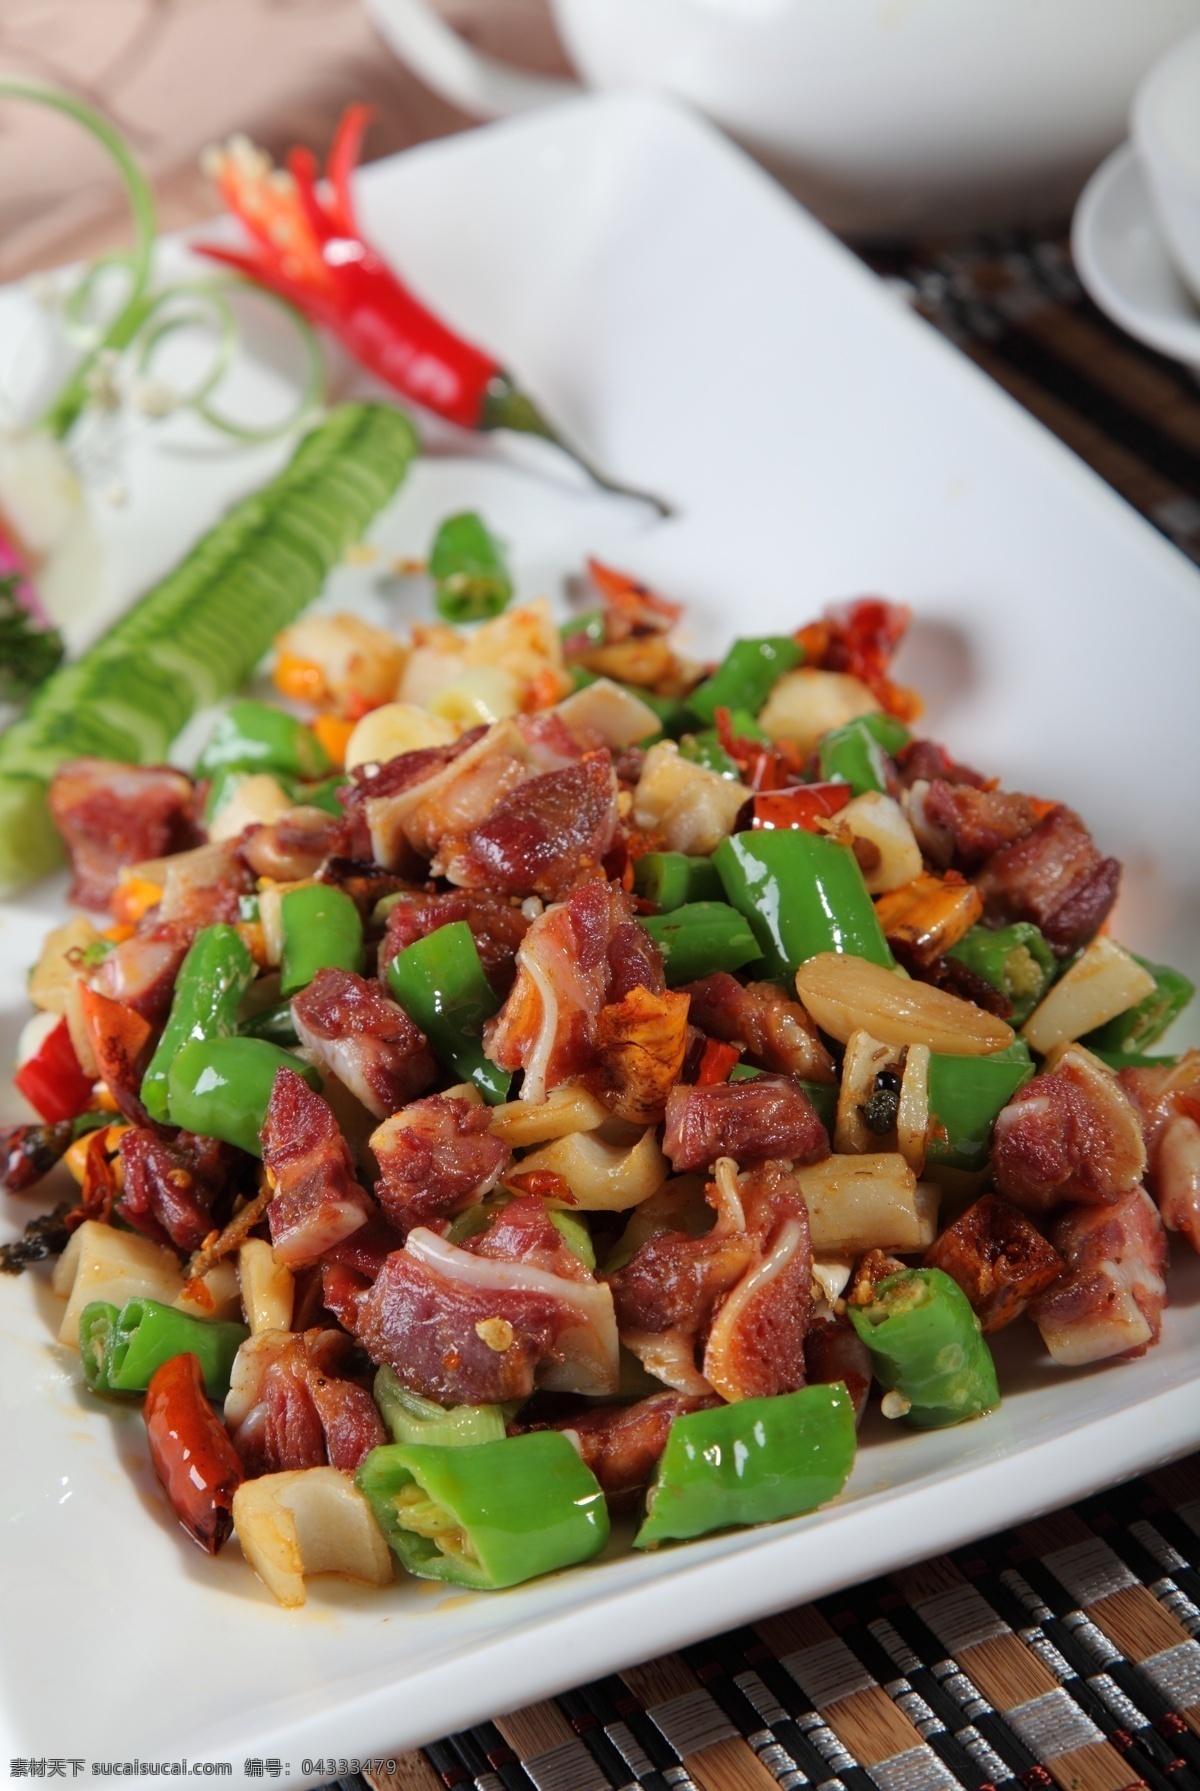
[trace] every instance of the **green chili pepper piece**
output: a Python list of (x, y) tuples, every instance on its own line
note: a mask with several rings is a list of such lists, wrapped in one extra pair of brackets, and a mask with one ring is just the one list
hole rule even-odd
[(251, 954), (235, 928), (225, 923), (217, 923), (199, 931), (185, 958), (176, 982), (169, 1019), (142, 1081), (141, 1099), (152, 1119), (165, 1123), (168, 1109), (168, 1071), (178, 1051), (189, 1041), (232, 1036), (236, 1031), (239, 1004), (257, 974)]
[(998, 1407), (1000, 1398), (994, 1364), (979, 1322), (964, 1293), (952, 1279), (939, 1269), (910, 1269), (884, 1279), (876, 1289), (873, 1304), (863, 1307), (847, 1306), (854, 1328), (870, 1353), (875, 1375), (885, 1390), (898, 1393), (910, 1403), (904, 1420), (918, 1429), (942, 1427), (980, 1416)]
[(598, 1484), (561, 1431), (547, 1430), (461, 1447), (386, 1444), (369, 1453), (355, 1478), (388, 1542), (406, 1569), (415, 1575), (480, 1589), (500, 1589), (591, 1558), (606, 1544), (609, 1530), (607, 1507)]
[(285, 711), (248, 698), (233, 703), (219, 720), (195, 767), (197, 777), (213, 777), (224, 768), (281, 773), (312, 780), (333, 770), (333, 762), (313, 732)]
[(322, 1081), (313, 1067), (271, 1043), (256, 1038), (236, 1037), (186, 1043), (174, 1058), (168, 1074), (168, 1110), (170, 1123), (192, 1132), (226, 1141), (261, 1159), (261, 1131), (276, 1074), (283, 1067), (302, 1076), (317, 1093)]
[(692, 1538), (732, 1526), (772, 1522), (809, 1512), (840, 1493), (855, 1461), (856, 1439), (853, 1405), (843, 1382), (810, 1385), (794, 1393), (737, 1402), (675, 1419), (647, 1499), (647, 1515), (633, 1543), (637, 1549), (652, 1548), (667, 1540)]
[(513, 586), (502, 547), (476, 512), (463, 512), (447, 518), (439, 527), (429, 558), (429, 570), (435, 584), (435, 599), (438, 612), (448, 622), (459, 623), (485, 619), (502, 613), (512, 598)]
[(858, 719), (887, 754), (894, 756), (912, 740), (910, 730), (897, 718), (883, 710), (869, 712)]
[(468, 923), (461, 921), (445, 925), (405, 948), (387, 967), (387, 979), (392, 995), (429, 1040), (440, 1062), (455, 1073), (461, 1081), (474, 1083), (490, 1105), (507, 1100), (512, 1078), (485, 1057), (480, 1035), (483, 1023), (499, 1009), (500, 1002), (485, 975)]
[(285, 892), (280, 905), (282, 937), (281, 992), (288, 997), (307, 987), (321, 969), (334, 968), (361, 974), (364, 966), (364, 946), (362, 921), (354, 901), (342, 890), (332, 885), (316, 883)]
[(551, 1222), (559, 1231), (568, 1247), (590, 1272), (596, 1269), (596, 1253), (587, 1220), (583, 1215), (560, 1210), (552, 1210), (549, 1215)]
[(106, 1394), (112, 1391), (108, 1378), (109, 1345), (120, 1316), (118, 1308), (110, 1302), (97, 1301), (86, 1304), (79, 1316), (79, 1347), (86, 1384), (95, 1393)]
[(717, 671), (691, 692), (688, 702), (692, 710), (705, 722), (712, 725), (717, 707), (748, 710), (757, 716), (779, 677), (799, 664), (804, 655), (802, 649), (790, 636), (741, 639), (734, 642)]
[(1006, 997), (1012, 1005), (1011, 1021), (1014, 1026), (1022, 1025), (1040, 1001), (1057, 974), (1058, 965), (1040, 929), (1030, 922), (1019, 922), (1003, 928), (992, 929), (979, 925), (973, 927), (945, 954), (961, 963)]
[(1178, 1056), (1137, 1053), (1138, 1052), (1114, 1052), (1089, 1046), (1095, 1056), (1110, 1068), (1117, 1071), (1128, 1068), (1173, 1068), (1179, 1061)]
[(661, 912), (671, 911), (690, 903), (723, 900), (723, 890), (719, 876), (710, 858), (689, 856), (675, 852), (656, 852), (643, 855), (634, 861), (634, 888), (638, 895), (654, 903)]
[(821, 780), (848, 783), (855, 797), (870, 792), (887, 793), (887, 775), (883, 750), (873, 732), (864, 724), (868, 718), (862, 717), (826, 732), (820, 739), (818, 747)]
[(240, 766), (222, 766), (214, 774), (204, 801), (202, 813), (205, 826), (210, 828), (220, 810), (234, 793), (237, 787), (250, 773)]
[(663, 915), (644, 917), (639, 922), (662, 952), (667, 983), (672, 987), (694, 981), (718, 970), (733, 971), (759, 960), (762, 955), (756, 936), (744, 916), (722, 901), (690, 902)]
[(560, 625), (559, 632), (561, 639), (565, 642), (583, 639), (589, 647), (603, 645), (607, 635), (607, 620), (605, 611), (601, 608), (595, 608), (575, 618), (567, 620)]
[(285, 789), (296, 805), (318, 808), (336, 818), (341, 818), (343, 809), (337, 793), (347, 785), (347, 776), (343, 773), (336, 773), (330, 777), (316, 782), (307, 782), (290, 778), (283, 780)]
[(192, 1353), (198, 1358), (209, 1398), (222, 1400), (228, 1392), (234, 1359), (241, 1345), (250, 1334), (247, 1325), (228, 1321), (208, 1320), (145, 1297), (128, 1300), (111, 1332), (105, 1355), (105, 1371), (111, 1392), (145, 1393), (156, 1368), (179, 1354)]
[(1025, 1041), (1019, 1040), (1002, 1051), (987, 1057), (967, 1058), (934, 1053), (930, 1056), (927, 1087), (930, 1130), (927, 1158), (928, 1164), (975, 1171), (986, 1168), (993, 1126), (1000, 1112), (1034, 1074), (1033, 1060)]
[(737, 764), (721, 745), (715, 731), (710, 730), (700, 734), (684, 734), (679, 743), (680, 756), (685, 759), (732, 781), (739, 780), (740, 770)]
[(295, 1027), (290, 1001), (286, 1000), (262, 1010), (242, 1021), (237, 1029), (240, 1036), (263, 1040), (284, 1048), (298, 1046), (299, 1040)]
[(504, 1413), (502, 1407), (487, 1405), (464, 1405), (447, 1408), (411, 1392), (403, 1386), (391, 1368), (385, 1365), (377, 1371), (372, 1391), (385, 1425), (394, 1443), (455, 1447), (502, 1440), (506, 1434)]
[(846, 952), (890, 968), (895, 964), (852, 850), (828, 838), (799, 828), (738, 833), (721, 841), (713, 856), (728, 902), (748, 919), (767, 962), (762, 974), (792, 992), (798, 966), (819, 952)]
[(1139, 1053), (1158, 1041), (1195, 995), (1195, 987), (1187, 977), (1168, 966), (1153, 963), (1135, 955), (1137, 962), (1155, 978), (1155, 989), (1141, 1001), (1083, 1037), (1080, 1042), (1088, 1049), (1122, 1053)]

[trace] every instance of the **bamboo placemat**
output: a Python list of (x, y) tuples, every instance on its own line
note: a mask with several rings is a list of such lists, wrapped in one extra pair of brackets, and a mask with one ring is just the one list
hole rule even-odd
[[(352, 1791), (788, 1791), (1052, 1791), (1200, 1791), (1200, 1454), (1063, 1511), (904, 1571), (720, 1636), (454, 1735), (396, 1761), (396, 1770), (336, 1782)], [(1095, 309), (1080, 287), (1064, 240), (1013, 236), (981, 242), (869, 252), (871, 264), (1191, 558), (1200, 563), (1200, 387), (1184, 369), (1130, 341)]]
[(921, 1565), (708, 1640), (447, 1737), (397, 1761), (394, 1769), (336, 1782), (351, 1791), (569, 1791), (837, 1791), (1094, 1791), (1198, 1791), (1200, 1782), (1200, 1459), (1200, 1455), (1084, 1501), (1075, 1509), (1026, 1524)]

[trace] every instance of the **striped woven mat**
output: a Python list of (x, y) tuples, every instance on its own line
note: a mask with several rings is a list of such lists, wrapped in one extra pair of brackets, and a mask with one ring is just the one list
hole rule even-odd
[[(1065, 1791), (1200, 1791), (1200, 1459), (1198, 1455), (1067, 1510), (906, 1571), (737, 1630), (446, 1738), (396, 1762), (395, 1769), (338, 1781), (349, 1791), (556, 1791), (800, 1791), (974, 1791), (1060, 1787)], [(1063, 241), (1012, 237), (988, 242), (871, 253), (871, 264), (1194, 560), (1200, 563), (1200, 387), (1186, 371), (1124, 337), (1084, 297)]]

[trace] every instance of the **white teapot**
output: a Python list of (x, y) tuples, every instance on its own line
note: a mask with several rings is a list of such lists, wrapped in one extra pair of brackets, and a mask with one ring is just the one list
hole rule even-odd
[[(1125, 134), (1129, 104), (1142, 75), (1169, 44), (1200, 23), (1200, 0), (551, 0), (561, 35), (584, 84), (598, 87), (655, 86), (690, 101), (732, 133), (828, 222), (841, 231), (890, 234), (1026, 222), (1065, 214), (1088, 172)], [(430, 85), (469, 112), (490, 117), (527, 109), (573, 92), (569, 84), (523, 73), (481, 56), (452, 31), (425, 0), (363, 0), (384, 38)]]

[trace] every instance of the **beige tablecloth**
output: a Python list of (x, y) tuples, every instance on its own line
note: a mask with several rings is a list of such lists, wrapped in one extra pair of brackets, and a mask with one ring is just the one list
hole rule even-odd
[[(65, 84), (105, 110), (127, 135), (156, 184), (165, 229), (211, 215), (215, 204), (196, 163), (203, 145), (241, 129), (276, 154), (297, 140), (323, 151), (343, 105), (364, 98), (379, 108), (366, 150), (373, 157), (462, 128), (469, 121), (422, 86), (380, 41), (356, 0), (0, 0), (0, 74)], [(32, 106), (0, 101), (0, 281), (119, 242), (124, 228), (123, 202), (99, 151), (78, 128)], [(558, 72), (563, 66), (544, 0), (437, 0), (440, 10), (481, 47), (531, 66)]]

